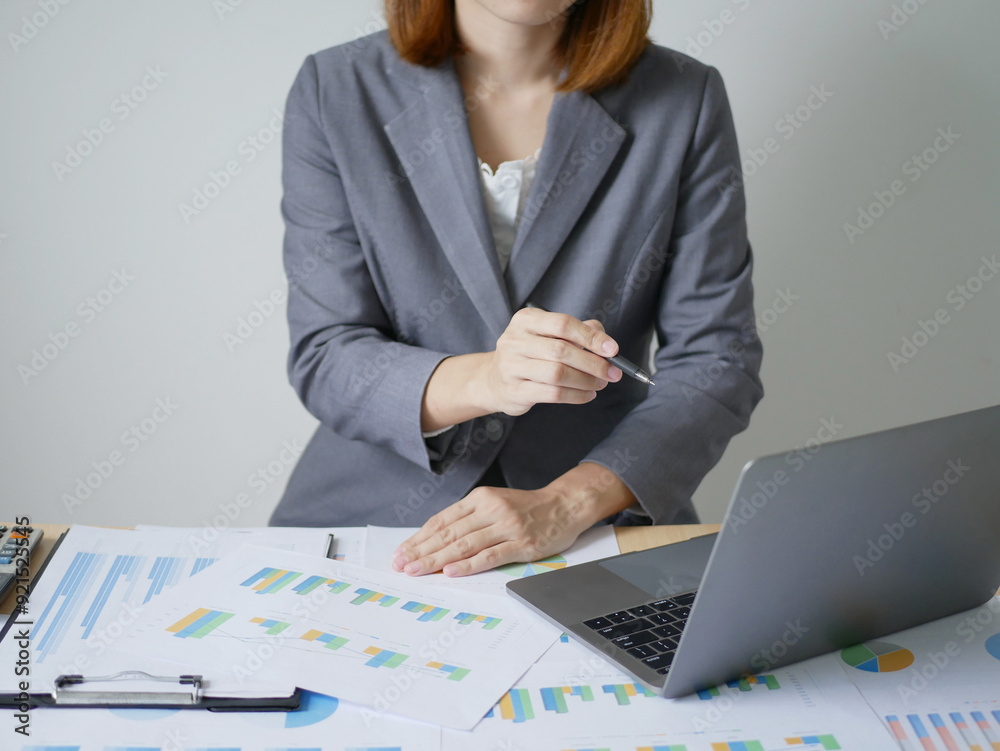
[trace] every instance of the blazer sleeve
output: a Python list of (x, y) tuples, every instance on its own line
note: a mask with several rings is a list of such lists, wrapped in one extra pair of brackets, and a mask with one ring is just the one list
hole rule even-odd
[(290, 334), (290, 349), (287, 365), (289, 380), (308, 411), (329, 429), (350, 440), (362, 441), (388, 449), (428, 470), (439, 471), (434, 462), (440, 458), (421, 434), (420, 418), (424, 390), (432, 372), (447, 355), (395, 340), (392, 323), (381, 303), (362, 248), (362, 240), (351, 214), (347, 194), (326, 134), (319, 105), (319, 83), (314, 57), (309, 55), (300, 70), (287, 99), (283, 132), (282, 211), (285, 227), (283, 258), (289, 285), (287, 315)]
[(670, 523), (678, 511), (688, 503), (701, 480), (718, 461), (731, 438), (747, 427), (752, 410), (764, 395), (759, 375), (762, 349), (755, 327), (751, 279), (752, 259), (745, 217), (745, 201), (739, 154), (733, 120), (722, 78), (715, 68), (709, 67), (697, 123), (684, 159), (668, 254), (669, 269), (660, 292), (656, 321), (659, 346), (655, 356), (655, 384), (646, 397), (582, 461), (595, 462), (617, 473), (634, 493), (639, 506), (655, 524)]

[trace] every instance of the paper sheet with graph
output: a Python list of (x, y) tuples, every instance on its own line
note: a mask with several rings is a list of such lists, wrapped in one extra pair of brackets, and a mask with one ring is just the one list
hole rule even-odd
[[(151, 604), (175, 587), (208, 570), (223, 556), (247, 542), (320, 555), (328, 548), (327, 530), (294, 528), (218, 529), (213, 527), (148, 529), (139, 531), (76, 526), (70, 530), (48, 562), (46, 570), (31, 593), (26, 620), (31, 621), (32, 683), (34, 690), (51, 691), (54, 678), (60, 674), (111, 674), (120, 670), (143, 669), (153, 674), (177, 675), (176, 666), (149, 658), (140, 669), (130, 655), (116, 661), (110, 657), (115, 644)], [(294, 687), (282, 680), (280, 690), (225, 681), (221, 676), (207, 693), (228, 696), (277, 696)], [(364, 529), (352, 532), (336, 530), (346, 550), (355, 549), (362, 555)], [(18, 649), (17, 640), (7, 638), (0, 642), (0, 664), (13, 666)], [(16, 691), (17, 677), (12, 669), (0, 671), (0, 692)], [(96, 672), (96, 660), (102, 659), (101, 673)]]
[(510, 599), (468, 592), (457, 592), (311, 556), (246, 546), (154, 603), (115, 647), (137, 655), (150, 654), (193, 666), (212, 665), (248, 683), (291, 681), (300, 687), (398, 715), (455, 728), (470, 729), (559, 636), (559, 631), (539, 621)]

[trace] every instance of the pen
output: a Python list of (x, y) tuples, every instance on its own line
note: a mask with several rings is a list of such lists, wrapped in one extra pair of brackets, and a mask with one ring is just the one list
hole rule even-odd
[[(650, 376), (638, 366), (622, 356), (617, 355), (612, 357), (604, 357), (608, 362), (621, 370), (624, 374), (632, 377), (650, 386), (655, 385)], [(544, 312), (549, 312), (543, 307), (533, 303), (527, 302), (526, 307), (538, 309)]]

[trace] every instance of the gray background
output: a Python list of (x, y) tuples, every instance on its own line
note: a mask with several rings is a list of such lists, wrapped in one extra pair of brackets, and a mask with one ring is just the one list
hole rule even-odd
[[(177, 0), (161, 3), (6, 0), (0, 7), (0, 418), (3, 426), (0, 519), (29, 514), (33, 521), (103, 524), (224, 524), (264, 525), (289, 475), (293, 446), (303, 446), (315, 425), (285, 381), (287, 336), (281, 304), (238, 346), (226, 339), (264, 300), (287, 290), (281, 266), (280, 147), (273, 120), (305, 54), (384, 28), (380, 1)], [(717, 66), (726, 80), (746, 165), (750, 233), (756, 255), (757, 312), (764, 345), (765, 400), (695, 496), (704, 521), (720, 522), (739, 469), (751, 458), (989, 405), (998, 402), (1000, 279), (983, 282), (959, 310), (957, 288), (997, 254), (1000, 235), (1000, 85), (997, 80), (1000, 7), (993, 0), (878, 2), (715, 0), (656, 2), (652, 38)], [(852, 243), (843, 228), (898, 179), (906, 190)], [(198, 215), (185, 217), (179, 208), (232, 160), (240, 169)], [(888, 358), (941, 309), (947, 316), (909, 362), (893, 366)], [(107, 117), (108, 132), (68, 175), (53, 168)], [(912, 157), (927, 150), (936, 161), (914, 181)], [(946, 151), (933, 152), (939, 127), (958, 136)], [(812, 86), (831, 93), (816, 110), (807, 108)], [(797, 129), (777, 124), (800, 106)], [(69, 326), (77, 335), (54, 345), (42, 351)], [(138, 87), (133, 110), (119, 98)], [(122, 269), (131, 282), (107, 286)], [(177, 408), (157, 412), (157, 399)]]

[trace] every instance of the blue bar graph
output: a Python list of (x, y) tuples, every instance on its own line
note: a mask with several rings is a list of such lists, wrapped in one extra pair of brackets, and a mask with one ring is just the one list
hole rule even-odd
[(923, 739), (931, 738), (919, 715), (914, 714), (910, 714), (906, 716), (910, 722), (916, 734), (922, 745), (927, 745)]
[(160, 594), (165, 586), (175, 586), (179, 581), (181, 572), (186, 559), (174, 557), (157, 557), (147, 578), (152, 581), (143, 603), (147, 603), (156, 595)]
[[(36, 633), (40, 635), (36, 651), (37, 662), (42, 663), (48, 654), (58, 647), (77, 611), (80, 606), (83, 595), (90, 587), (106, 555), (80, 552), (76, 554), (52, 598), (43, 610), (36, 627)], [(47, 629), (43, 628), (46, 624), (51, 613), (53, 617)], [(58, 610), (53, 614), (53, 609), (58, 603)]]
[(218, 560), (217, 558), (196, 558), (196, 559), (191, 571), (190, 576), (193, 576), (209, 566)]
[(90, 634), (119, 579), (124, 577), (127, 582), (132, 582), (141, 561), (141, 557), (117, 555), (98, 592), (94, 598), (81, 624), (84, 629), (82, 638), (87, 638)]

